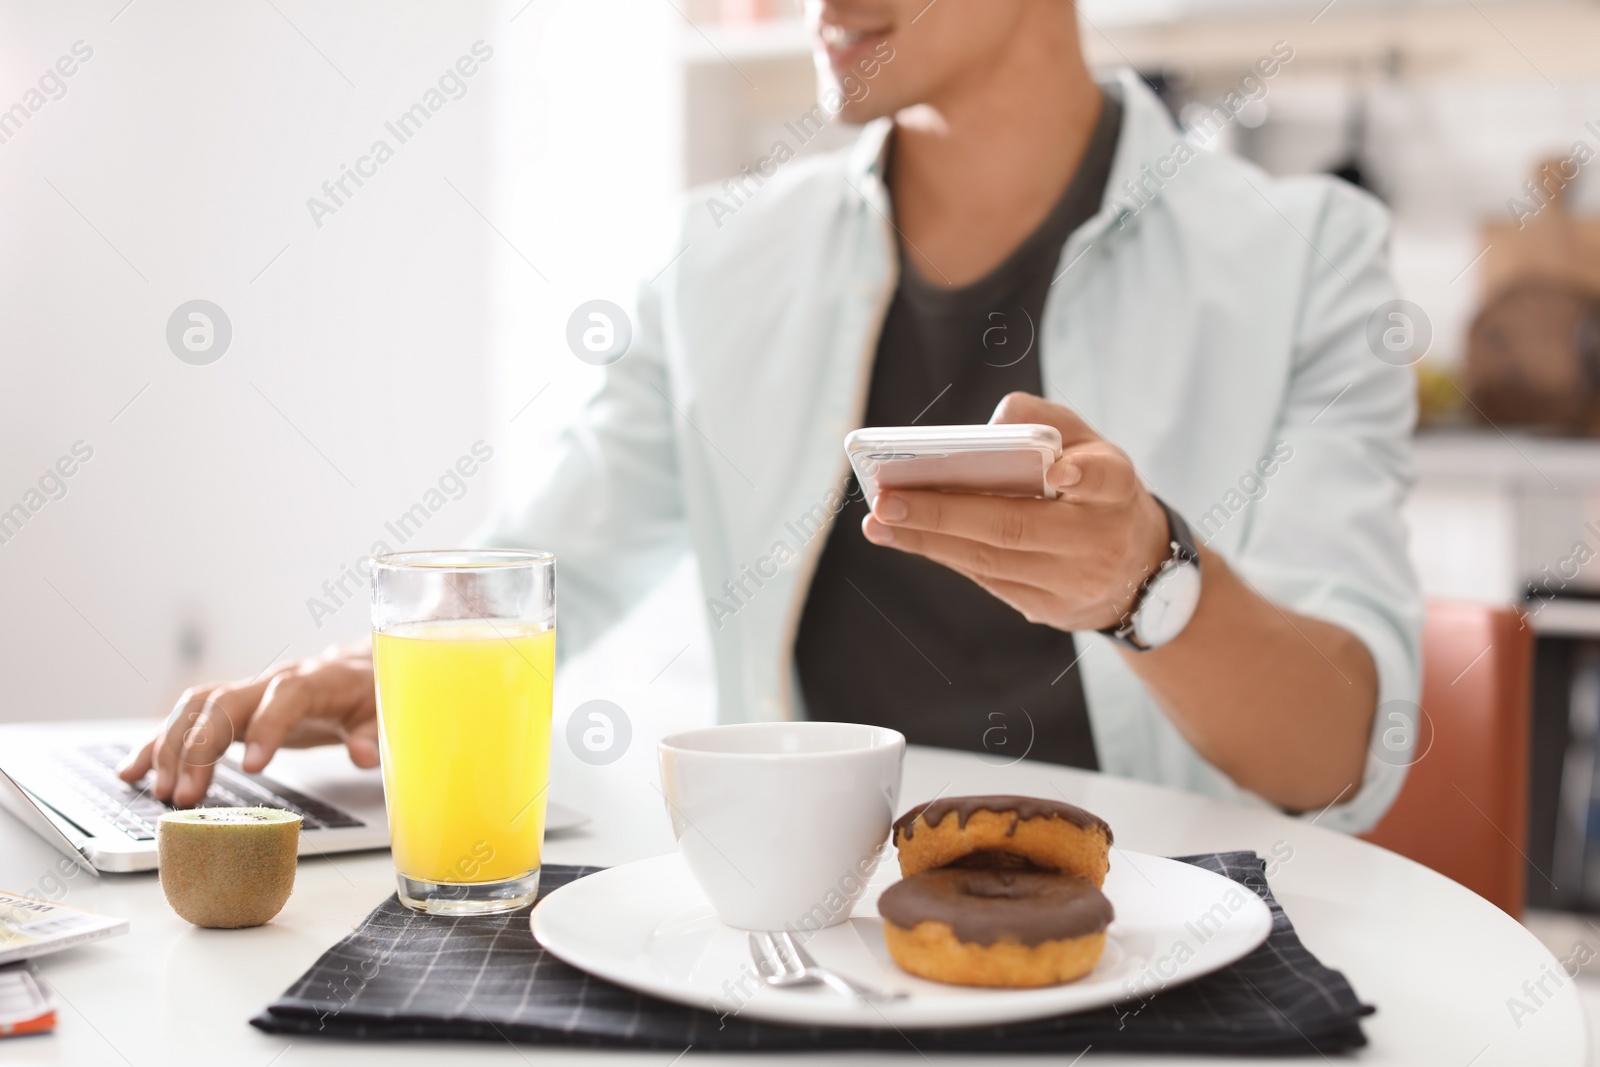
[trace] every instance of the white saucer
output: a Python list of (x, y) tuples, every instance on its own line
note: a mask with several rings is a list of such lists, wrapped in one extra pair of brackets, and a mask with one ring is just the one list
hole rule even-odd
[(1116, 911), (1104, 955), (1095, 970), (1075, 983), (1032, 990), (993, 990), (947, 985), (919, 979), (899, 969), (887, 954), (875, 903), (881, 891), (900, 877), (893, 851), (887, 853), (851, 920), (810, 934), (805, 944), (817, 961), (865, 984), (911, 993), (906, 999), (869, 1006), (853, 1004), (823, 988), (776, 990), (763, 985), (748, 952), (747, 933), (721, 924), (677, 853), (604, 870), (552, 891), (533, 911), (530, 920), (535, 938), (554, 955), (573, 966), (635, 990), (702, 1009), (789, 1024), (827, 1026), (921, 1028), (1000, 1024), (1075, 1012), (1151, 995), (1223, 967), (1254, 951), (1271, 933), (1271, 911), (1251, 890), (1193, 865), (1118, 849), (1103, 889)]

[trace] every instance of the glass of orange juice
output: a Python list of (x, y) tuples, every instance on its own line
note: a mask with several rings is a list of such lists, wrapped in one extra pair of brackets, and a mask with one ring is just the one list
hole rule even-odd
[(381, 757), (392, 850), (401, 902), (418, 911), (451, 914), (487, 914), (514, 910), (532, 902), (537, 893), (549, 777), (555, 638), (555, 559), (550, 553), (506, 550), (451, 550), (391, 553), (375, 558), (372, 570), (372, 622)]

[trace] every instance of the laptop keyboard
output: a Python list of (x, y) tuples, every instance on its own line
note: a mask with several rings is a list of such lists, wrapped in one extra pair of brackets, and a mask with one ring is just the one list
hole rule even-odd
[[(55, 755), (60, 767), (80, 795), (101, 816), (135, 841), (155, 840), (155, 825), (161, 814), (177, 809), (147, 793), (151, 776), (136, 784), (126, 783), (114, 771), (130, 750), (122, 744), (98, 744), (60, 751)], [(260, 774), (246, 775), (232, 760), (224, 759), (215, 765), (212, 783), (197, 807), (246, 807), (263, 806), (287, 810), (302, 816), (304, 830), (359, 827), (366, 824), (341, 809), (315, 799)]]

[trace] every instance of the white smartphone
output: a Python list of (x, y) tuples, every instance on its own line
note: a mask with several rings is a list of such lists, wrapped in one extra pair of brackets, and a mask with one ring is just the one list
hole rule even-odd
[(857, 429), (846, 436), (844, 449), (870, 506), (883, 489), (914, 489), (1053, 499), (1058, 494), (1045, 478), (1047, 470), (1062, 454), (1062, 440), (1056, 428), (1039, 424), (882, 427)]

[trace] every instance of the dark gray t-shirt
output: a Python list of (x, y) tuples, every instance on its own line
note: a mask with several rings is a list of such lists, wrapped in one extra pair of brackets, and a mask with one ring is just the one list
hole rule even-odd
[[(1097, 765), (1072, 635), (1028, 620), (963, 576), (919, 556), (871, 544), (860, 531), (867, 507), (853, 478), (848, 487), (850, 502), (837, 517), (808, 594), (794, 652), (801, 686), (811, 718), (877, 724), (900, 730), (910, 742), (991, 753), (998, 762), (1023, 756), (1086, 768)], [(1122, 105), (1109, 92), (1078, 171), (1045, 221), (994, 272), (969, 285), (951, 289), (924, 280), (902, 252), (900, 280), (879, 338), (864, 425), (883, 426), (987, 423), (1001, 398), (1012, 390), (1044, 395), (1037, 338), (1045, 301), (1067, 237), (1098, 210), (1107, 184), (1121, 124)]]

